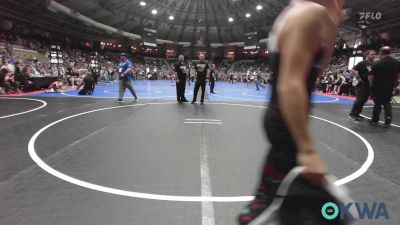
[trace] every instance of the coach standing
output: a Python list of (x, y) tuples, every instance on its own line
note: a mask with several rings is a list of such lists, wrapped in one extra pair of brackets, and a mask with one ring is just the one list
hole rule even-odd
[(188, 102), (186, 98), (185, 97), (185, 90), (186, 82), (188, 71), (187, 65), (186, 65), (184, 60), (185, 60), (183, 55), (179, 55), (179, 61), (175, 66), (175, 71), (177, 74), (176, 86), (177, 92), (177, 100), (179, 103)]
[(376, 54), (375, 50), (370, 50), (366, 52), (366, 57), (364, 61), (362, 61), (355, 66), (352, 71), (353, 75), (357, 78), (358, 82), (358, 83), (355, 88), (356, 99), (354, 103), (353, 107), (349, 116), (349, 119), (355, 120), (359, 120), (363, 117), (359, 116), (362, 111), (364, 104), (367, 102), (370, 95), (370, 87), (368, 81), (368, 77), (370, 73)]
[(400, 62), (389, 55), (393, 52), (391, 48), (387, 46), (380, 49), (381, 56), (381, 60), (374, 65), (372, 69), (371, 73), (369, 77), (369, 83), (371, 87), (372, 96), (375, 104), (373, 110), (373, 116), (371, 121), (371, 125), (377, 125), (380, 115), (381, 107), (384, 106), (385, 112), (385, 126), (388, 127), (390, 126), (392, 119), (392, 107), (390, 102), (396, 87), (397, 83), (397, 79), (400, 74)]
[(127, 55), (125, 53), (121, 53), (120, 58), (120, 62), (118, 71), (119, 77), (119, 97), (117, 101), (115, 102), (119, 103), (123, 102), (123, 97), (125, 93), (125, 90), (128, 89), (131, 93), (133, 96), (135, 100), (134, 101), (136, 102), (138, 98), (137, 97), (135, 91), (132, 86), (133, 72), (132, 67), (132, 63), (127, 59)]

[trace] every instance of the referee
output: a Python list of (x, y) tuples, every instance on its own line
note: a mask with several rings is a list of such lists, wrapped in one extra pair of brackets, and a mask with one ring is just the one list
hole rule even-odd
[(127, 59), (127, 55), (125, 53), (121, 53), (120, 58), (120, 62), (118, 71), (119, 77), (119, 97), (116, 102), (117, 103), (122, 103), (126, 88), (130, 91), (134, 98), (134, 102), (136, 102), (138, 98), (132, 86), (133, 73), (132, 68), (132, 63)]
[(357, 121), (363, 118), (359, 115), (362, 111), (364, 104), (367, 102), (370, 95), (370, 87), (368, 81), (368, 77), (370, 73), (376, 54), (375, 50), (368, 50), (366, 53), (366, 57), (364, 61), (362, 61), (355, 66), (352, 71), (353, 75), (357, 78), (357, 84), (355, 88), (356, 99), (353, 105), (351, 112), (347, 118)]
[(371, 87), (372, 96), (375, 104), (373, 110), (373, 114), (371, 122), (370, 120), (371, 125), (377, 125), (379, 120), (381, 108), (383, 106), (385, 110), (385, 127), (389, 127), (391, 125), (392, 117), (392, 107), (390, 102), (396, 87), (397, 83), (397, 79), (400, 74), (400, 62), (392, 57), (391, 56), (392, 50), (388, 45), (380, 49), (381, 56), (381, 60), (377, 62), (372, 69), (371, 73), (369, 77), (369, 83)]
[(179, 103), (188, 102), (188, 101), (185, 97), (185, 90), (186, 82), (188, 71), (188, 69), (184, 61), (185, 60), (183, 55), (179, 55), (179, 61), (175, 66), (175, 71), (177, 74), (176, 86), (177, 92), (177, 100)]
[(194, 96), (192, 101), (191, 104), (195, 104), (195, 103), (197, 99), (197, 94), (200, 88), (200, 86), (202, 91), (201, 96), (201, 104), (204, 104), (205, 91), (206, 83), (206, 79), (209, 75), (210, 72), (208, 63), (205, 60), (205, 56), (204, 54), (200, 54), (199, 57), (199, 62), (195, 63), (194, 67), (196, 72), (196, 81), (193, 94)]
[(215, 66), (213, 63), (211, 66), (209, 80), (210, 84), (209, 82), (210, 86), (210, 92), (211, 94), (215, 94), (214, 90), (215, 86), (215, 78), (216, 74), (215, 70)]

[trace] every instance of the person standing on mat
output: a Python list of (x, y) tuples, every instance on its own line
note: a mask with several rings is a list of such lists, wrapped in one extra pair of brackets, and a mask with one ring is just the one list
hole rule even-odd
[(391, 56), (392, 50), (390, 46), (386, 46), (381, 48), (380, 52), (381, 54), (381, 60), (376, 63), (372, 68), (369, 78), (369, 85), (370, 83), (372, 97), (375, 104), (373, 110), (373, 115), (371, 121), (370, 120), (371, 125), (376, 125), (378, 124), (382, 105), (385, 111), (385, 126), (390, 127), (392, 119), (392, 109), (391, 100), (396, 88), (397, 84), (397, 79), (400, 74), (400, 62), (392, 57)]
[(353, 75), (356, 81), (352, 83), (355, 87), (355, 91), (356, 99), (353, 105), (353, 107), (348, 117), (349, 119), (357, 121), (363, 119), (360, 115), (363, 109), (364, 104), (368, 101), (370, 94), (370, 88), (368, 80), (368, 77), (372, 67), (376, 54), (375, 50), (368, 50), (365, 55), (365, 60), (357, 64), (352, 70)]
[(254, 75), (256, 79), (256, 88), (257, 92), (259, 90), (259, 86), (260, 86), (264, 89), (266, 88), (264, 84), (262, 84), (263, 80), (260, 70), (256, 70), (258, 71), (254, 71), (253, 77)]
[(214, 90), (215, 86), (215, 66), (213, 63), (211, 66), (209, 79), (210, 85), (210, 92), (211, 94), (215, 94)]
[(188, 102), (186, 98), (185, 97), (185, 91), (186, 81), (188, 73), (188, 69), (183, 55), (179, 55), (178, 60), (179, 58), (179, 62), (175, 65), (175, 71), (177, 75), (176, 85), (177, 93), (177, 100), (179, 103)]
[(230, 74), (228, 84), (232, 84), (230, 83), (234, 84), (234, 75), (232, 74)]
[(201, 92), (202, 90), (201, 97), (201, 101), (200, 99), (201, 104), (204, 104), (205, 91), (206, 83), (206, 78), (209, 77), (209, 73), (210, 73), (208, 64), (205, 60), (205, 55), (200, 53), (199, 57), (199, 61), (194, 63), (194, 67), (196, 76), (196, 81), (193, 94), (194, 96), (192, 101), (191, 104), (195, 104), (195, 103), (197, 99), (197, 95), (200, 88), (201, 86)]
[(264, 128), (271, 145), (270, 149), (261, 172), (261, 178), (255, 194), (255, 199), (248, 204), (241, 212), (238, 218), (238, 225), (259, 225), (264, 224), (257, 221), (259, 216), (268, 209), (283, 178), (297, 165), (306, 168), (302, 174), (309, 182), (318, 185), (322, 185), (327, 169), (325, 163), (321, 160), (311, 135), (308, 120), (311, 102), (311, 94), (317, 77), (324, 69), (330, 60), (333, 53), (336, 38), (341, 20), (343, 0), (292, 0), (290, 4), (281, 14), (275, 22), (269, 37), (269, 43), (268, 47), (271, 53), (271, 68), (273, 72), (271, 100), (264, 117)]
[(127, 59), (127, 55), (123, 52), (120, 56), (120, 62), (118, 71), (119, 77), (119, 97), (116, 102), (118, 103), (122, 103), (126, 88), (130, 91), (134, 98), (135, 103), (138, 99), (136, 94), (135, 91), (132, 86), (133, 72), (132, 68), (133, 66), (131, 62)]

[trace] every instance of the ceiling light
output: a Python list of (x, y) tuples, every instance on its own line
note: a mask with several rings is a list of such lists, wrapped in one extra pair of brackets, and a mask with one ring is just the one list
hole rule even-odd
[(152, 9), (152, 14), (156, 15), (158, 12), (158, 11), (154, 9), (153, 11)]
[(174, 20), (174, 17), (173, 16), (169, 16), (169, 20)]
[(246, 13), (245, 15), (247, 18), (251, 17), (251, 14), (250, 13)]
[(229, 18), (228, 19), (229, 22), (233, 22), (235, 20), (231, 17)]
[(258, 10), (262, 10), (264, 8), (260, 5), (259, 5), (255, 8)]
[(146, 2), (141, 1), (140, 4), (141, 6), (145, 6), (146, 4)]

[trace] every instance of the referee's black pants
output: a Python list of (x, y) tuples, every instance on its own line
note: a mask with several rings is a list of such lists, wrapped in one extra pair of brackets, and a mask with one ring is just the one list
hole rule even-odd
[(383, 105), (385, 113), (385, 124), (389, 125), (390, 123), (391, 125), (392, 117), (392, 106), (390, 102), (392, 97), (391, 95), (382, 96), (378, 95), (373, 95), (374, 105), (375, 103), (373, 110), (372, 122), (376, 122), (375, 123), (379, 122), (380, 113)]
[(369, 85), (365, 84), (361, 84), (355, 87), (355, 89), (356, 99), (353, 105), (353, 107), (350, 114), (352, 116), (359, 116), (363, 109), (364, 104), (368, 101), (370, 93), (370, 90)]
[(206, 81), (204, 80), (197, 80), (195, 84), (194, 91), (193, 96), (194, 94), (193, 101), (194, 102), (196, 102), (197, 98), (197, 94), (200, 88), (200, 86), (202, 91), (201, 96), (201, 102), (204, 102), (205, 92), (206, 85)]
[(179, 82), (176, 83), (177, 95), (177, 100), (178, 102), (182, 101), (186, 101), (185, 95), (186, 79), (180, 79)]
[(210, 93), (214, 93), (215, 83), (215, 79), (210, 79)]

